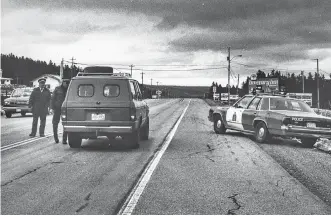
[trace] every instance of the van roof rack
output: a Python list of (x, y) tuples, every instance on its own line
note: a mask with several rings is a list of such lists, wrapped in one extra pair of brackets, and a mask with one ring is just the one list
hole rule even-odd
[(82, 72), (78, 72), (77, 76), (105, 76), (120, 77), (124, 77), (131, 78), (131, 74), (129, 73), (92, 73)]

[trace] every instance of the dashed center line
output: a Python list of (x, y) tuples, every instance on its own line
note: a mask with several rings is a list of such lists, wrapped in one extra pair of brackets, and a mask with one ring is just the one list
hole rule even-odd
[[(1, 152), (14, 148), (24, 145), (46, 138), (53, 136), (53, 134), (51, 133), (47, 134), (45, 134), (45, 137), (38, 137), (32, 138), (25, 140), (14, 143), (1, 147)], [(59, 132), (59, 134), (62, 134), (62, 132)]]

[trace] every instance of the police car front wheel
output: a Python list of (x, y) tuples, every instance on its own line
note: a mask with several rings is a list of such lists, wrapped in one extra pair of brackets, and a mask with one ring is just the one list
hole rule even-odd
[(214, 130), (216, 134), (223, 134), (227, 131), (226, 130), (225, 126), (220, 115), (217, 115), (214, 119)]

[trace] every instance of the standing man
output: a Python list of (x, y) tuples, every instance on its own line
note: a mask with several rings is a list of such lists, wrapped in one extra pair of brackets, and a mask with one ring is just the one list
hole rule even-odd
[(32, 130), (31, 134), (28, 136), (32, 137), (36, 136), (38, 120), (40, 117), (40, 124), (39, 131), (40, 137), (45, 137), (44, 130), (45, 132), (46, 117), (48, 113), (48, 109), (50, 104), (51, 95), (50, 91), (45, 87), (46, 78), (42, 78), (38, 80), (39, 83), (39, 87), (35, 88), (34, 89), (31, 94), (29, 100), (29, 108), (32, 108), (33, 117)]
[[(61, 107), (64, 100), (65, 99), (68, 86), (70, 80), (66, 79), (62, 79), (62, 82), (60, 86), (56, 87), (53, 93), (51, 101), (51, 107), (54, 113), (53, 116), (53, 121), (52, 119), (54, 137), (55, 143), (59, 143), (58, 134), (58, 125), (60, 120), (61, 112)], [(65, 132), (63, 132), (63, 136), (62, 141), (63, 144), (67, 144), (67, 133)]]

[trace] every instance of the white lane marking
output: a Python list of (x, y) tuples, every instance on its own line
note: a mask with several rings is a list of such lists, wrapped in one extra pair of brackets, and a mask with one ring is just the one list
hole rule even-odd
[[(45, 137), (41, 137), (37, 138), (39, 137), (32, 138), (25, 140), (21, 141), (11, 144), (1, 147), (1, 152), (7, 150), (18, 147), (24, 145), (28, 144), (32, 142), (40, 140), (46, 138), (53, 136), (53, 134), (51, 133), (49, 134), (45, 134)], [(62, 134), (62, 132), (57, 133), (60, 134)]]
[(190, 104), (191, 100), (190, 100), (188, 104), (174, 126), (171, 131), (166, 138), (166, 140), (162, 146), (162, 148), (155, 154), (153, 158), (149, 163), (147, 167), (129, 195), (124, 204), (118, 213), (118, 215), (131, 215), (137, 204), (141, 195), (143, 192), (152, 175), (160, 160), (170, 143), (175, 134), (178, 127), (188, 108)]

